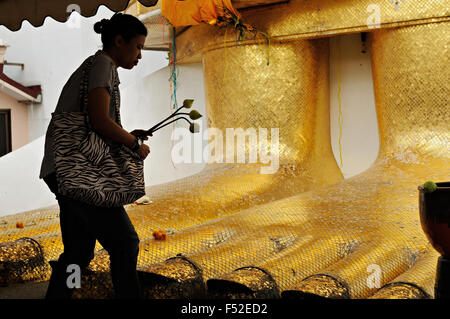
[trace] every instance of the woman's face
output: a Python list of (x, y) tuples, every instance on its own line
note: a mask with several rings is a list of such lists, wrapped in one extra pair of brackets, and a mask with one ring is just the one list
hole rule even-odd
[(137, 35), (131, 39), (128, 43), (124, 41), (122, 37), (119, 35), (116, 43), (118, 51), (117, 57), (118, 61), (118, 66), (127, 69), (131, 69), (138, 64), (138, 60), (142, 58), (141, 51), (144, 46), (145, 38), (147, 38), (143, 35)]

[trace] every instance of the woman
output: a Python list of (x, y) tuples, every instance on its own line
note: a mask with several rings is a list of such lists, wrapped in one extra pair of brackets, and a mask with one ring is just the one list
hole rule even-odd
[[(64, 251), (53, 267), (46, 298), (70, 298), (73, 290), (66, 283), (71, 273), (67, 271), (69, 265), (77, 265), (82, 269), (88, 266), (93, 257), (96, 240), (107, 250), (110, 256), (110, 267), (116, 298), (137, 298), (141, 295), (136, 270), (139, 238), (123, 206), (108, 208), (96, 206), (69, 198), (58, 193), (53, 150), (52, 129), (50, 124), (46, 135), (45, 152), (40, 174), (56, 197), (60, 208), (60, 224)], [(138, 64), (147, 33), (146, 27), (135, 16), (117, 13), (109, 20), (105, 19), (94, 24), (94, 31), (101, 34), (103, 49), (96, 52), (88, 80), (88, 97), (87, 110), (92, 129), (108, 143), (122, 143), (144, 159), (151, 153), (149, 147), (141, 142), (143, 130), (135, 130), (129, 133), (116, 123), (115, 100), (111, 96), (114, 89), (118, 93), (118, 81), (117, 67), (131, 69)], [(80, 66), (71, 76), (62, 91), (55, 112), (77, 112), (80, 107), (78, 96), (82, 79), (83, 68)]]

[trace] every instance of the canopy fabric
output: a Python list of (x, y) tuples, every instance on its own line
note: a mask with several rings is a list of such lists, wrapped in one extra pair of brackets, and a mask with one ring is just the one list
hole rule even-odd
[[(36, 27), (41, 26), (48, 15), (57, 21), (61, 22), (65, 22), (73, 11), (77, 11), (81, 16), (88, 17), (95, 15), (99, 6), (104, 5), (116, 12), (125, 10), (131, 0), (77, 0), (76, 2), (72, 0), (40, 0), (36, 1), (22, 0), (0, 0), (0, 24), (5, 26), (12, 31), (16, 31), (20, 29), (23, 21), (26, 20)], [(158, 0), (138, 0), (143, 6), (154, 6)]]

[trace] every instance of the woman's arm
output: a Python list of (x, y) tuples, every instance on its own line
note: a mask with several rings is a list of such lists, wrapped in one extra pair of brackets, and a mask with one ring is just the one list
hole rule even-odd
[(95, 131), (104, 137), (123, 144), (129, 147), (133, 146), (135, 141), (135, 137), (122, 128), (109, 117), (110, 99), (110, 95), (106, 88), (93, 88), (88, 95), (88, 112), (91, 125), (94, 131)]
[[(102, 136), (111, 140), (121, 143), (130, 148), (134, 145), (136, 137), (132, 134), (129, 133), (121, 127), (109, 117), (110, 99), (110, 95), (106, 88), (93, 88), (88, 95), (88, 113), (91, 125), (93, 130)], [(148, 146), (143, 143), (137, 152), (143, 160), (146, 158), (150, 151)]]

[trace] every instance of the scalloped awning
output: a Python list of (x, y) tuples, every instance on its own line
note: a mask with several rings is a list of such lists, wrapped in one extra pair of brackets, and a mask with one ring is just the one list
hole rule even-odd
[[(12, 31), (16, 31), (20, 29), (23, 21), (27, 19), (33, 26), (38, 27), (42, 25), (46, 17), (49, 16), (60, 22), (65, 22), (74, 10), (79, 12), (82, 16), (87, 17), (95, 15), (99, 6), (104, 5), (116, 12), (125, 10), (128, 6), (130, 0), (102, 0), (98, 1), (94, 0), (40, 0), (36, 1), (24, 0), (0, 0), (0, 24), (5, 26)], [(155, 5), (158, 0), (138, 0), (141, 4), (147, 7)]]

